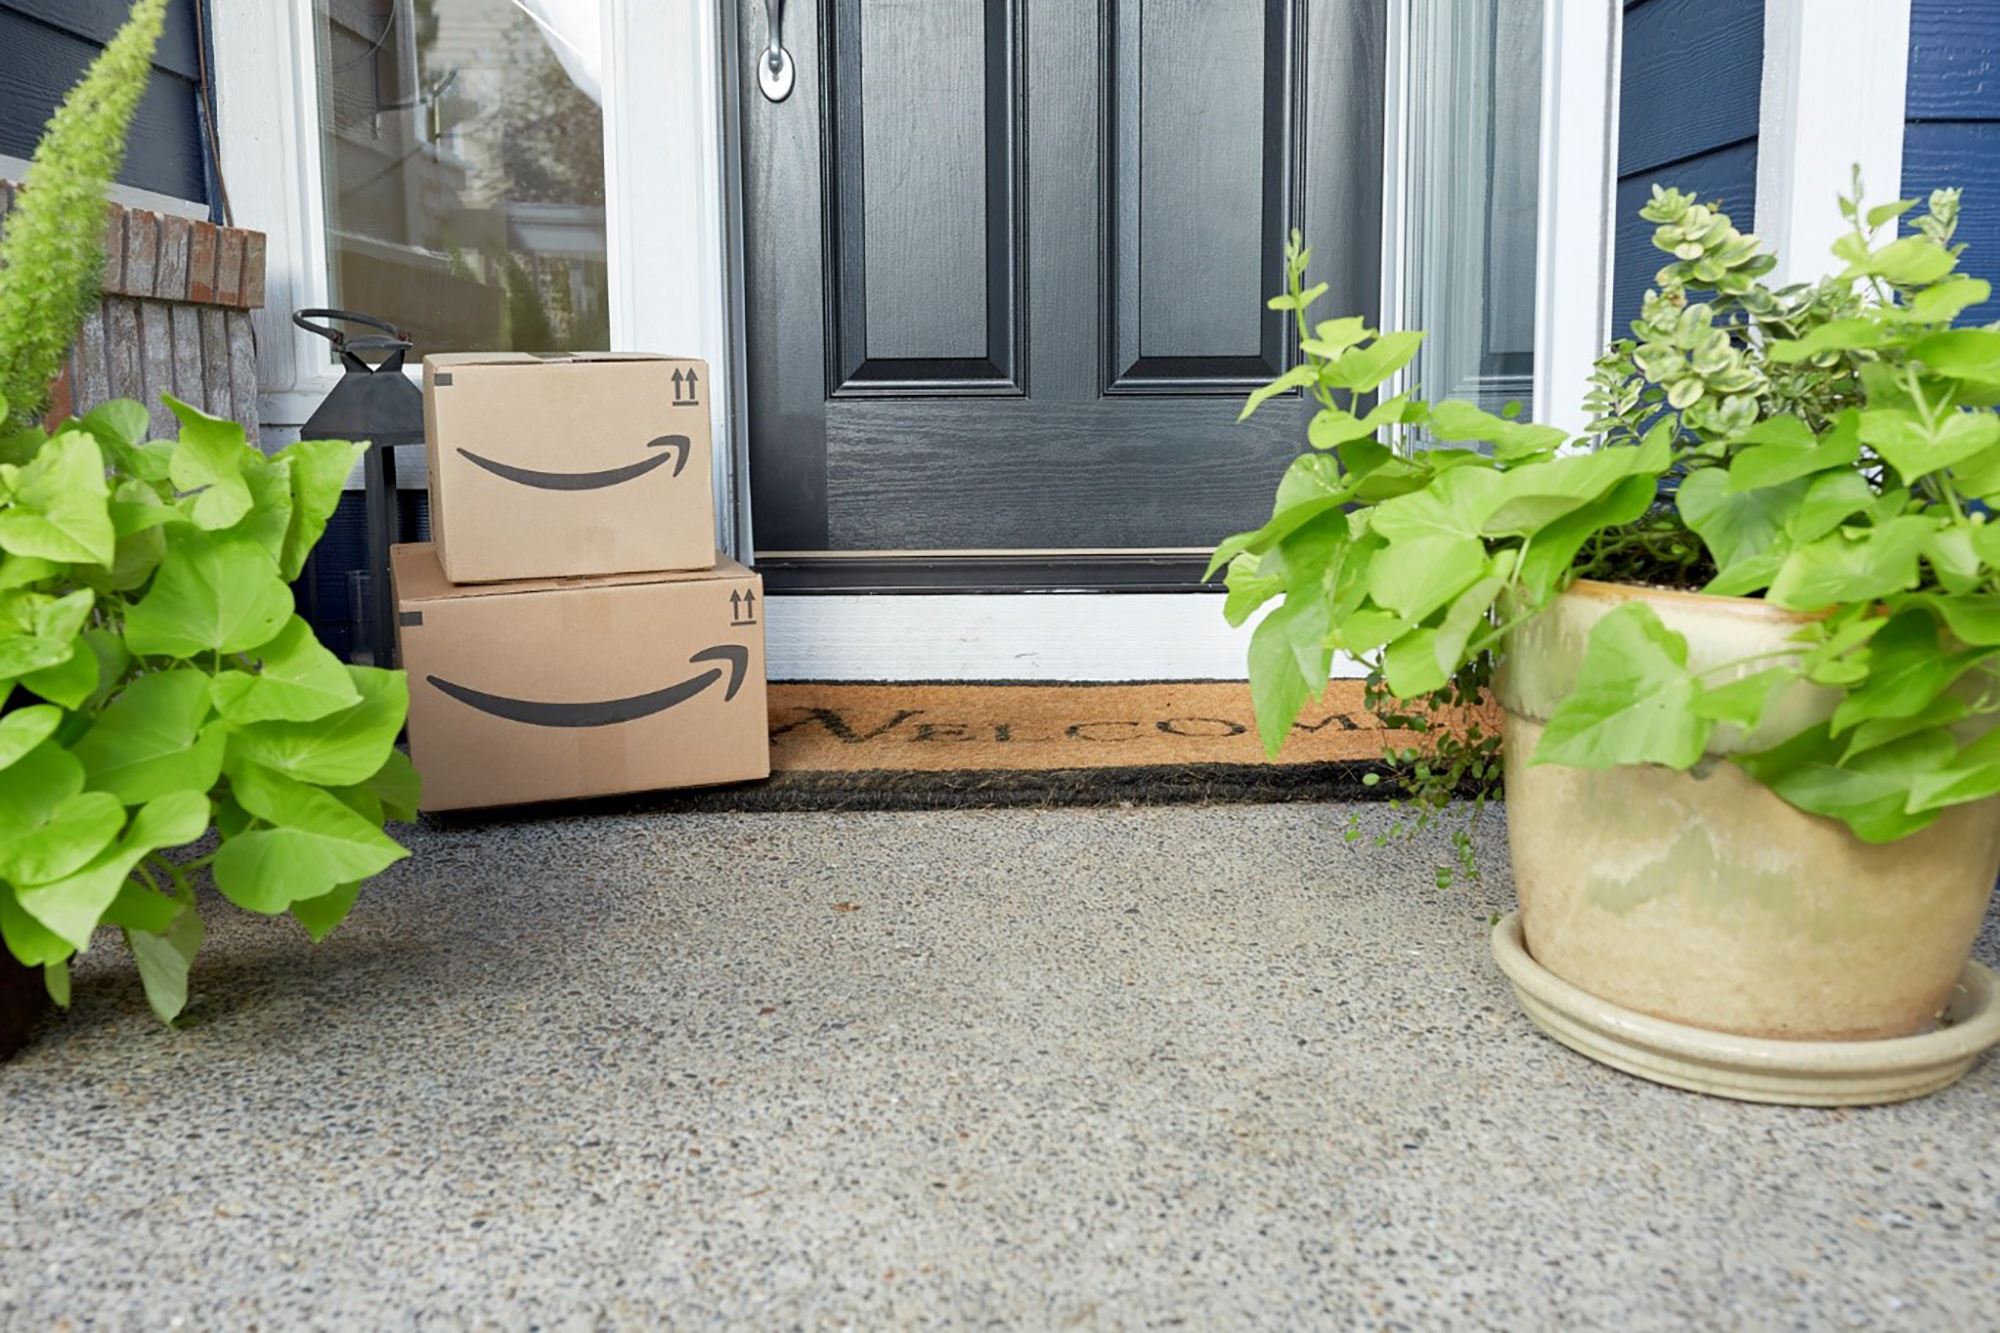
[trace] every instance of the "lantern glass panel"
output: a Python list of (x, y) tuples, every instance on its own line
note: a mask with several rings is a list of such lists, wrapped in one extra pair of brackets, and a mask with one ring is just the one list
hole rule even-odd
[(313, 0), (331, 305), (382, 316), (413, 332), (420, 354), (473, 350), (565, 351), (608, 347), (608, 296), (598, 0)]

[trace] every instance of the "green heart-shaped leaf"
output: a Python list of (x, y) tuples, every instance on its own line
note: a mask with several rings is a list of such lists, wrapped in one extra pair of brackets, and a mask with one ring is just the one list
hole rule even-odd
[(216, 884), (231, 901), (250, 911), (275, 915), (297, 902), (320, 897), (345, 884), (368, 878), (410, 854), (375, 825), (326, 792), (282, 776), (254, 763), (243, 762), (230, 765), (232, 792), (245, 809), (273, 827), (251, 829), (224, 840), (212, 867)]
[(84, 768), (73, 755), (51, 740), (45, 740), (0, 770), (0, 843), (11, 841), (48, 822), (70, 797), (84, 788)]
[(96, 692), (99, 682), (99, 658), (86, 641), (79, 637), (70, 656), (57, 664), (23, 676), (20, 684), (42, 698), (69, 709), (76, 709)]
[(109, 495), (102, 452), (93, 435), (76, 429), (52, 437), (14, 479), (12, 503), (0, 510), (0, 550), (16, 555), (66, 562), (109, 564), (114, 554), (115, 534), (108, 509)]
[(292, 902), (289, 910), (305, 929), (313, 943), (319, 943), (346, 917), (358, 895), (361, 883), (357, 881), (336, 888), (320, 897)]
[(1714, 724), (1696, 713), (1692, 706), (1701, 686), (1687, 664), (1687, 645), (1684, 637), (1668, 628), (1648, 604), (1632, 600), (1605, 614), (1591, 630), (1575, 689), (1555, 709), (1529, 762), (1598, 769), (1627, 764), (1660, 764), (1684, 770), (1699, 760)]
[(139, 676), (116, 697), (72, 748), (93, 789), (108, 792), (131, 806), (180, 790), (209, 791), (220, 772), (224, 746), (224, 728), (205, 727), (210, 715), (208, 675), (191, 667)]
[(211, 652), (244, 652), (261, 647), (275, 636), (292, 614), (293, 598), (271, 555), (253, 539), (242, 535), (198, 535), (186, 537), (172, 546), (146, 596), (126, 614), (126, 640), (131, 651), (140, 656), (161, 655), (184, 659)]
[(216, 710), (232, 722), (242, 724), (276, 720), (308, 723), (359, 703), (361, 697), (344, 664), (320, 643), (304, 620), (295, 615), (271, 642), (258, 650), (259, 672), (226, 671), (215, 678), (210, 691)]
[(258, 722), (234, 728), (230, 751), (276, 772), (303, 782), (332, 786), (352, 785), (368, 780), (382, 768), (406, 716), (408, 704), (407, 680), (401, 673), (363, 667), (347, 667), (361, 702), (311, 722)]
[(209, 826), (209, 803), (205, 794), (181, 790), (141, 806), (124, 835), (116, 843), (73, 874), (44, 885), (16, 890), (21, 907), (50, 931), (79, 950), (87, 948), (91, 934), (116, 897), (133, 867), (150, 851), (186, 844), (201, 836)]
[(19, 905), (15, 889), (4, 880), (0, 880), (0, 935), (12, 955), (25, 966), (42, 967), (59, 963), (75, 952), (73, 946), (43, 926)]
[(189, 974), (194, 957), (203, 942), (205, 931), (200, 915), (190, 908), (177, 915), (165, 933), (150, 934), (128, 929), (123, 934), (137, 966), (150, 1007), (162, 1021), (171, 1023), (185, 1007)]
[(0, 770), (4, 770), (52, 735), (63, 718), (62, 710), (45, 704), (24, 707), (0, 716)]
[(205, 530), (218, 530), (232, 527), (252, 510), (252, 494), (242, 475), (247, 455), (255, 453), (246, 442), (241, 425), (212, 417), (168, 395), (164, 399), (181, 421), (180, 438), (170, 460), (169, 479), (178, 491), (194, 493), (183, 502), (195, 525)]
[(125, 823), (125, 808), (116, 798), (102, 792), (83, 791), (71, 795), (52, 814), (48, 822), (16, 836), (0, 847), (0, 872), (18, 885), (39, 885), (71, 874), (106, 848)]
[(298, 578), (308, 555), (321, 536), (340, 499), (348, 476), (367, 448), (366, 444), (332, 440), (302, 440), (287, 447), (277, 457), (288, 461), (293, 498), (292, 509), (280, 564), (283, 577), (288, 581)]

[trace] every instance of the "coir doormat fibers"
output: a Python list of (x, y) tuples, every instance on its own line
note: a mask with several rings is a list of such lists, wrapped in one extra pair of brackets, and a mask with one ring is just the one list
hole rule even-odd
[[(566, 803), (563, 809), (594, 812), (648, 810), (732, 811), (857, 810), (1343, 799), (1382, 796), (1390, 788), (1366, 784), (1387, 746), (1413, 738), (1381, 728), (1363, 706), (1361, 681), (1334, 681), (1323, 701), (1307, 705), (1276, 761), (1265, 759), (1245, 682), (1069, 683), (773, 683), (769, 695), (773, 777), (762, 783)], [(509, 817), (503, 811), (448, 817), (478, 820)]]

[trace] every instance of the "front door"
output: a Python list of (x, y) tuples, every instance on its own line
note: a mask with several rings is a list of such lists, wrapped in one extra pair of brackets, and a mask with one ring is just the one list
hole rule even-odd
[[(1383, 4), (1378, 0), (834, 0), (787, 5), (741, 0), (738, 49), (750, 480), (758, 562), (776, 587), (1188, 586), (1217, 538), (1263, 521), (1278, 474), (1301, 449), (1305, 404), (1294, 399), (1235, 425), (1244, 392), (1289, 365), (1292, 330), (1264, 299), (1281, 286), (1285, 237), (1303, 227), (1330, 292), (1314, 314), (1374, 313), (1380, 281)], [(776, 9), (793, 74), (790, 94), (774, 102), (758, 77)]]

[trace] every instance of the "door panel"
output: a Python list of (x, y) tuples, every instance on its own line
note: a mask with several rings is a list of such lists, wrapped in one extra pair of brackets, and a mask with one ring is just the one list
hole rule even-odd
[(1121, 0), (1111, 8), (1109, 173), (1112, 264), (1110, 392), (1244, 389), (1279, 372), (1285, 343), (1282, 317), (1265, 309), (1264, 300), (1282, 281), (1282, 249), (1291, 224), (1291, 155), (1297, 146), (1291, 113), (1292, 63), (1300, 49), (1292, 5), (1253, 0)]
[(835, 397), (877, 393), (1019, 393), (1019, 273), (1017, 17), (1015, 6), (974, 0), (840, 0), (832, 7), (834, 62), (824, 76), (829, 89), (830, 224), (835, 256), (830, 297), (834, 343), (831, 377)]
[[(1317, 314), (1374, 313), (1379, 280), (1382, 0), (829, 0), (788, 7), (784, 39), (799, 72), (792, 97), (774, 105), (742, 79), (741, 129), (751, 481), (758, 553), (1197, 549), (1264, 518), (1278, 473), (1300, 450), (1306, 405), (1294, 397), (1235, 425), (1243, 391), (1288, 364), (1289, 329), (1263, 302), (1281, 280), (1284, 236), (1302, 225), (1315, 246), (1315, 274), (1333, 288)], [(762, 4), (743, 6), (740, 56), (747, 71), (765, 42)]]

